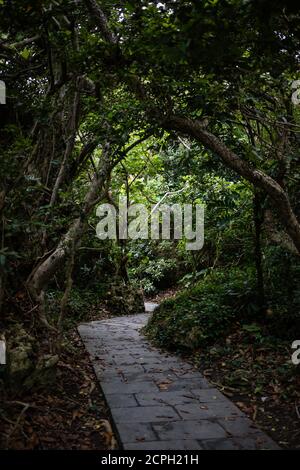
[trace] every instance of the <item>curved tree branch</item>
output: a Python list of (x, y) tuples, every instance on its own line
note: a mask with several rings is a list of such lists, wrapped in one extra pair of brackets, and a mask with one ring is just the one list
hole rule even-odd
[(262, 189), (270, 198), (271, 203), (279, 215), (281, 220), (300, 255), (300, 225), (293, 211), (287, 194), (281, 186), (271, 177), (260, 170), (253, 168), (232, 151), (220, 140), (214, 135), (205, 129), (200, 121), (190, 119), (185, 117), (177, 116), (171, 116), (164, 124), (165, 128), (179, 131), (193, 137), (220, 157), (226, 166), (230, 168), (258, 188)]

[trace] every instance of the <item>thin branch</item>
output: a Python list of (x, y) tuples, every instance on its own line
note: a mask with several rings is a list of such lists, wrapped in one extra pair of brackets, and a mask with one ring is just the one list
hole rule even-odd
[(94, 0), (83, 0), (86, 5), (94, 22), (96, 23), (100, 30), (103, 37), (108, 43), (115, 44), (117, 43), (117, 39), (115, 35), (110, 29), (105, 15), (98, 3)]

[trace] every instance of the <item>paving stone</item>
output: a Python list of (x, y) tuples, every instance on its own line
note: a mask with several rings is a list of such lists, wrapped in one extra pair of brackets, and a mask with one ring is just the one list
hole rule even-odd
[(198, 404), (186, 404), (178, 405), (175, 407), (181, 417), (184, 419), (192, 420), (218, 418), (218, 417), (225, 418), (243, 416), (243, 414), (236, 406), (229, 402), (214, 402)]
[(204, 440), (200, 441), (200, 443), (201, 447), (205, 450), (241, 450), (241, 446), (231, 438), (228, 438), (224, 439), (216, 439)]
[(144, 377), (148, 377), (149, 378), (159, 386), (162, 385), (164, 390), (167, 390), (170, 385), (178, 381), (176, 375), (171, 372), (167, 371), (164, 372), (160, 372), (154, 373), (156, 372), (148, 373), (144, 373)]
[(131, 373), (127, 373), (123, 371), (116, 372), (112, 375), (110, 371), (106, 373), (100, 372), (95, 372), (100, 381), (104, 383), (106, 382), (115, 381), (121, 383), (151, 382), (159, 384), (167, 381), (172, 379), (168, 375), (160, 374), (153, 374), (147, 373), (149, 374), (139, 372)]
[(217, 402), (222, 401), (228, 403), (229, 400), (221, 393), (216, 389), (215, 388), (207, 389), (193, 389), (195, 388), (191, 389), (191, 393), (202, 403)]
[(162, 361), (158, 362), (156, 361), (151, 363), (150, 361), (144, 364), (144, 368), (146, 372), (162, 372), (167, 370), (173, 373), (180, 371), (180, 362), (170, 361), (168, 359), (163, 362)]
[(180, 368), (176, 369), (178, 370), (174, 370), (174, 372), (179, 378), (188, 379), (195, 378), (198, 376), (199, 378), (203, 377), (201, 374), (193, 369), (180, 370)]
[[(149, 351), (151, 350), (147, 351), (132, 353), (132, 356), (139, 360), (139, 364), (141, 360), (150, 360), (152, 359), (154, 363), (156, 363), (160, 361), (158, 360), (162, 360), (162, 355), (157, 351)], [(168, 358), (168, 356), (165, 357)]]
[(130, 374), (138, 373), (142, 375), (143, 375), (144, 370), (142, 366), (139, 364), (134, 364), (132, 365), (126, 366), (124, 367), (120, 365), (117, 365), (115, 368), (118, 373), (122, 372), (121, 373), (129, 375)]
[(157, 308), (159, 304), (158, 303), (150, 302), (145, 302), (145, 312), (152, 312)]
[(175, 420), (180, 418), (176, 411), (172, 407), (164, 405), (164, 406), (148, 406), (134, 408), (130, 407), (126, 408), (111, 408), (111, 412), (114, 419), (116, 423), (123, 422), (130, 423), (141, 422), (150, 422), (148, 423)]
[(236, 418), (218, 419), (218, 423), (225, 429), (228, 435), (232, 436), (241, 437), (246, 435), (253, 434), (258, 432), (258, 428), (248, 418), (244, 417), (238, 417)]
[(211, 387), (208, 382), (204, 378), (190, 379), (179, 379), (175, 380), (171, 383), (169, 385), (166, 389), (166, 391), (192, 390), (194, 388), (201, 388), (205, 389), (207, 388), (211, 388)]
[(121, 383), (113, 381), (102, 383), (101, 384), (102, 389), (105, 394), (121, 393), (130, 394), (132, 393), (151, 392), (158, 391), (158, 387), (154, 383), (150, 382), (144, 382), (124, 383), (126, 382)]
[(117, 393), (113, 394), (107, 394), (106, 397), (107, 402), (110, 408), (115, 408), (130, 407), (139, 406), (134, 394), (124, 394)]
[(127, 450), (202, 450), (200, 444), (195, 440), (170, 440), (166, 441), (142, 442), (124, 444), (124, 449)]
[(142, 423), (136, 422), (133, 427), (132, 423), (118, 423), (117, 428), (118, 433), (120, 437), (121, 442), (124, 443), (124, 447), (128, 443), (133, 443), (149, 441), (153, 442), (153, 441), (157, 440), (157, 436), (153, 430), (151, 425), (147, 423)]
[(171, 354), (161, 351), (154, 347), (139, 333), (150, 317), (148, 313), (139, 315), (125, 316), (80, 325), (78, 329), (92, 360), (93, 366), (109, 406), (121, 445), (126, 449), (165, 450), (222, 449), (278, 449), (277, 445), (261, 431), (226, 397), (213, 387), (209, 383), (191, 364)]
[(161, 440), (169, 440), (194, 439), (198, 440), (207, 439), (215, 439), (228, 437), (225, 431), (218, 423), (215, 423), (207, 420), (191, 421), (187, 421), (184, 420), (180, 421), (176, 421), (165, 423), (153, 424), (153, 428)]
[(164, 403), (171, 406), (183, 404), (198, 403), (198, 399), (191, 393), (187, 391), (167, 391), (169, 392), (147, 394), (143, 393), (139, 393), (135, 395), (137, 401), (140, 405), (145, 406), (150, 406), (157, 405), (160, 403)]
[(94, 365), (94, 370), (97, 377), (99, 381), (104, 382), (109, 381), (113, 381), (115, 380), (119, 382), (119, 381), (123, 382), (122, 378), (123, 376), (121, 372), (118, 372), (114, 367), (113, 369), (109, 367), (109, 368), (98, 367)]
[(116, 364), (121, 367), (122, 366), (131, 366), (137, 364), (137, 362), (135, 358), (131, 355), (124, 355), (124, 354), (121, 356), (114, 356), (113, 359)]
[(121, 387), (125, 383), (127, 383), (125, 379), (120, 375), (116, 373), (112, 376), (109, 374), (106, 375), (108, 376), (103, 375), (103, 371), (102, 370), (94, 369), (97, 377), (100, 382), (104, 385), (107, 383), (112, 383), (116, 386)]
[(146, 369), (146, 367), (152, 368), (153, 364), (157, 364), (159, 360), (164, 360), (164, 358), (162, 358), (156, 354), (148, 353), (150, 354), (142, 354), (136, 355), (138, 354), (132, 354), (133, 358), (134, 356), (136, 360), (136, 363), (143, 365), (145, 371)]

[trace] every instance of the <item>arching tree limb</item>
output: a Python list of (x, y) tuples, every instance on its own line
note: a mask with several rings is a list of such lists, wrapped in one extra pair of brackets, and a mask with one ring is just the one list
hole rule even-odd
[(282, 223), (295, 246), (300, 255), (300, 225), (294, 213), (290, 203), (288, 195), (282, 187), (271, 177), (260, 170), (253, 168), (225, 145), (222, 141), (203, 127), (200, 121), (190, 119), (185, 117), (177, 116), (171, 116), (164, 124), (164, 128), (179, 131), (194, 138), (219, 156), (226, 166), (230, 168), (258, 188), (264, 191), (270, 197), (270, 201), (273, 207), (278, 214)]
[[(202, 122), (198, 120), (194, 120), (181, 116), (171, 116), (166, 119), (163, 118), (161, 111), (150, 107), (150, 113), (158, 119), (161, 115), (161, 125), (167, 130), (175, 130), (194, 138), (219, 156), (225, 165), (231, 169), (268, 195), (275, 210), (276, 210), (287, 233), (293, 242), (299, 255), (300, 253), (300, 225), (294, 213), (290, 203), (288, 195), (280, 185), (271, 177), (260, 170), (253, 168), (246, 162), (231, 150), (217, 137), (205, 129), (205, 127)], [(104, 14), (96, 0), (84, 0), (90, 13), (94, 18), (98, 25), (102, 35), (107, 41), (113, 44), (115, 43), (114, 37), (109, 29), (107, 21)], [(126, 81), (127, 85), (140, 101), (147, 103), (152, 101), (138, 76), (131, 76), (131, 80)]]

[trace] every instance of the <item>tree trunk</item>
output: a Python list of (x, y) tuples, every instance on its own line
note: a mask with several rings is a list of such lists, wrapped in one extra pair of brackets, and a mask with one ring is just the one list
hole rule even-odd
[(263, 271), (262, 256), (261, 237), (263, 220), (262, 201), (260, 194), (256, 191), (254, 195), (253, 204), (253, 214), (255, 234), (254, 241), (254, 252), (256, 269), (257, 277), (257, 296), (260, 309), (263, 311), (265, 307), (265, 299), (264, 278)]
[(86, 221), (96, 203), (101, 199), (100, 193), (111, 170), (111, 165), (108, 156), (108, 147), (102, 151), (104, 155), (99, 164), (103, 166), (100, 171), (95, 174), (90, 186), (90, 188), (85, 197), (80, 217), (76, 218), (72, 223), (67, 233), (63, 236), (55, 250), (34, 269), (27, 280), (27, 286), (33, 298), (38, 304), (41, 322), (45, 325), (49, 326), (46, 318), (44, 306), (44, 290), (48, 283), (64, 262), (66, 257), (71, 253), (72, 249), (76, 249), (79, 244), (86, 227)]
[(67, 126), (66, 139), (67, 139), (66, 146), (63, 158), (58, 175), (55, 182), (50, 201), (50, 208), (55, 204), (58, 194), (58, 192), (64, 181), (66, 176), (69, 159), (72, 153), (74, 148), (76, 135), (78, 125), (80, 102), (80, 94), (81, 78), (79, 77), (76, 84), (77, 88), (75, 91), (72, 106), (70, 112), (69, 122)]
[(107, 20), (105, 15), (96, 0), (83, 0), (86, 5), (89, 11), (91, 19), (99, 26), (103, 37), (107, 42), (111, 44), (115, 44), (117, 43), (117, 39), (113, 32), (110, 29), (107, 23)]

